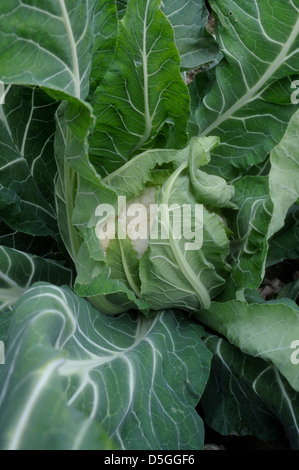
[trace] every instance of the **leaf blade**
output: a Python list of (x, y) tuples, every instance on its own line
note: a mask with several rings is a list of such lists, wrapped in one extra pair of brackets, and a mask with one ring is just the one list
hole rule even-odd
[(172, 29), (159, 8), (160, 0), (144, 0), (140, 1), (132, 0), (128, 5), (125, 16), (119, 24), (119, 32), (115, 55), (110, 67), (102, 83), (96, 92), (93, 102), (95, 113), (97, 120), (94, 132), (90, 139), (91, 153), (96, 164), (103, 175), (116, 170), (141, 148), (153, 145), (159, 133), (162, 147), (179, 148), (183, 147), (186, 142), (186, 128), (189, 110), (189, 99), (186, 87), (180, 75), (179, 58), (174, 42)]
[[(163, 312), (152, 321), (140, 315), (134, 316), (108, 317), (93, 309), (87, 301), (78, 299), (69, 289), (42, 284), (28, 291), (18, 303), (10, 328), (7, 351), (7, 363), (1, 371), (0, 413), (5, 422), (5, 431), (1, 430), (1, 448), (26, 448), (39, 447), (54, 448), (51, 439), (58, 448), (72, 448), (75, 442), (83, 444), (78, 448), (86, 448), (88, 436), (91, 440), (89, 445), (93, 448), (96, 444), (97, 423), (101, 423), (103, 430), (123, 449), (171, 449), (192, 449), (202, 445), (203, 430), (201, 421), (194, 409), (196, 403), (203, 390), (208, 376), (211, 354), (198, 338), (202, 333), (201, 327), (191, 324), (181, 316), (177, 317), (171, 312)], [(40, 412), (53, 389), (55, 393), (50, 402), (58, 400), (54, 410)], [(19, 380), (23, 380), (22, 399), (16, 402), (10, 398), (17, 392)], [(19, 354), (15, 349), (14, 337), (21, 331)], [(59, 423), (60, 429), (58, 435), (53, 419)], [(28, 342), (35, 345), (31, 351), (27, 349)], [(14, 361), (14, 375), (9, 374)], [(47, 433), (37, 432), (46, 426)], [(77, 419), (81, 426), (73, 426)]]

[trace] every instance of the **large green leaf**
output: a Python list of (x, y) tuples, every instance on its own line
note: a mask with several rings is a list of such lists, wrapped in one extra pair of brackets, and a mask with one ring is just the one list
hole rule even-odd
[(211, 354), (200, 339), (203, 332), (201, 327), (170, 311), (160, 313), (153, 321), (138, 315), (132, 316), (108, 317), (93, 309), (87, 301), (78, 299), (70, 290), (46, 284), (42, 284), (29, 290), (18, 302), (8, 334), (6, 352), (6, 365), (1, 367), (0, 384), (0, 445), (1, 449), (99, 449), (112, 446), (111, 441), (105, 441), (100, 434), (100, 425), (120, 449), (142, 449), (195, 450), (203, 447), (203, 423), (194, 408), (202, 393), (208, 378)]
[[(72, 259), (75, 260), (80, 248), (82, 241), (73, 224), (73, 213), (75, 208), (76, 192), (79, 185), (80, 176), (85, 181), (89, 182), (90, 188), (89, 192), (97, 191), (98, 186), (101, 186), (100, 179), (89, 159), (88, 135), (94, 123), (94, 119), (91, 108), (88, 104), (71, 100), (69, 103), (62, 102), (58, 110), (56, 118), (57, 124), (57, 130), (55, 138), (55, 154), (58, 170), (58, 175), (55, 188), (58, 223), (62, 239)], [(96, 210), (93, 206), (91, 209)]]
[(180, 73), (180, 60), (175, 45), (172, 28), (160, 9), (160, 0), (130, 0), (124, 18), (120, 21), (115, 56), (101, 84), (98, 88), (92, 101), (97, 120), (95, 129), (90, 139), (91, 153), (98, 168), (104, 174), (116, 170), (140, 149), (151, 146), (156, 142), (158, 147), (178, 148), (183, 147), (187, 140), (186, 127), (189, 114), (189, 95)]
[[(299, 180), (298, 147), (299, 143), (298, 128), (298, 111), (293, 116), (281, 141), (272, 151), (270, 155), (270, 167), (269, 176), (245, 176), (235, 183), (235, 195), (233, 202), (240, 208), (236, 214), (229, 214), (230, 226), (233, 232), (231, 251), (233, 266), (232, 276), (224, 294), (226, 299), (232, 298), (235, 294), (240, 295), (244, 288), (258, 288), (265, 274), (265, 266), (273, 263), (270, 258), (273, 257), (273, 250), (276, 245), (277, 262), (287, 257), (296, 258), (296, 224), (291, 224), (291, 230), (287, 229), (292, 219), (290, 215), (285, 226), (285, 219), (289, 209), (296, 201), (299, 195)], [(275, 234), (279, 229), (283, 229), (278, 236), (283, 236), (280, 251), (275, 243)], [(270, 256), (267, 260), (269, 242), (271, 249)], [(288, 242), (283, 234), (286, 230), (289, 238)], [(291, 211), (296, 214), (296, 205)]]
[(62, 261), (65, 260), (65, 255), (66, 251), (62, 245), (62, 243), (58, 244), (51, 236), (46, 237), (40, 236), (32, 236), (13, 230), (6, 225), (4, 221), (0, 219), (0, 245), (15, 249), (19, 251), (33, 254), (45, 258)]
[(278, 373), (277, 369), (261, 359), (251, 357), (245, 354), (225, 340), (216, 336), (209, 335), (206, 340), (206, 344), (213, 353), (213, 358), (210, 378), (201, 401), (205, 422), (210, 427), (223, 435), (253, 435), (265, 441), (283, 440), (287, 436), (293, 449), (299, 449), (299, 406), (298, 393), (294, 391), (283, 377)]
[(289, 209), (297, 200), (299, 196), (299, 156), (298, 152), (299, 140), (299, 110), (293, 115), (286, 132), (280, 143), (272, 150), (270, 159), (271, 163), (271, 169), (269, 177), (270, 196), (274, 206), (273, 213), (268, 235), (269, 237), (283, 227), (285, 218)]
[[(103, 13), (107, 21), (111, 17), (111, 26), (113, 30), (113, 6), (109, 0), (98, 2), (94, 0), (82, 0), (78, 2), (74, 0), (58, 0), (54, 2), (31, 0), (20, 3), (16, 0), (7, 5), (1, 4), (0, 9), (0, 63), (0, 79), (5, 83), (19, 83), (39, 86), (44, 88), (46, 92), (56, 99), (66, 99), (69, 105), (62, 107), (67, 128), (65, 155), (72, 167), (86, 176), (93, 178), (95, 172), (88, 158), (87, 136), (94, 124), (94, 118), (91, 107), (84, 101), (89, 93), (89, 81), (92, 64), (96, 68), (100, 66), (102, 75), (110, 62), (114, 49), (111, 43), (109, 49), (109, 54), (104, 52), (107, 31), (101, 22)], [(92, 80), (101, 80), (93, 75)], [(111, 30), (108, 26), (108, 37)], [(15, 24), (19, 25), (16, 31)], [(105, 53), (105, 60), (102, 60)]]
[(241, 296), (245, 288), (258, 288), (264, 276), (265, 266), (268, 247), (268, 232), (272, 214), (272, 206), (269, 195), (269, 191), (268, 178), (264, 176), (245, 176), (234, 184), (235, 194), (233, 202), (238, 206), (239, 210), (228, 215), (230, 227), (233, 233), (230, 247), (232, 268), (232, 273), (227, 283), (226, 288), (223, 293), (222, 300), (226, 299), (230, 299)]
[(293, 351), (292, 346), (293, 342), (298, 340), (299, 334), (299, 308), (294, 302), (285, 300), (277, 301), (260, 304), (249, 304), (239, 301), (221, 302), (212, 302), (211, 306), (209, 310), (202, 310), (197, 314), (197, 318), (206, 325), (215, 331), (223, 335), (233, 344), (238, 347), (245, 353), (252, 356), (261, 358), (276, 366), (278, 370), (286, 379), (295, 391), (299, 391), (299, 375), (298, 366), (291, 361), (291, 356)]
[[(66, 179), (73, 181), (74, 176), (67, 166), (66, 159), (75, 170), (90, 178), (95, 178), (95, 172), (88, 158), (87, 136), (94, 123), (91, 107), (82, 101), (86, 98), (89, 92), (89, 78), (93, 56), (98, 61), (97, 54), (100, 50), (105, 37), (100, 34), (101, 28), (95, 17), (100, 11), (98, 3), (95, 11), (95, 0), (89, 0), (77, 2), (73, 0), (59, 0), (51, 4), (47, 1), (41, 2), (33, 1), (20, 3), (16, 0), (7, 5), (0, 4), (0, 12), (1, 45), (0, 50), (0, 78), (6, 83), (22, 83), (44, 87), (47, 93), (57, 99), (65, 99), (69, 102), (59, 110), (66, 128), (63, 135), (64, 143), (61, 150), (62, 165), (58, 168), (65, 167)], [(23, 212), (28, 225), (33, 217), (24, 213), (11, 192), (10, 197), (14, 204), (14, 211)], [(63, 191), (59, 200), (65, 201), (68, 212), (68, 194), (72, 194), (72, 189), (68, 188)], [(64, 187), (65, 180), (64, 175), (60, 173), (60, 189)], [(37, 195), (33, 184), (30, 184), (31, 192), (35, 192), (35, 200), (42, 200)], [(40, 222), (42, 226), (42, 217), (37, 213)], [(34, 40), (31, 38), (34, 30)], [(64, 215), (58, 215), (60, 220)], [(41, 228), (38, 234), (43, 234)], [(5, 193), (6, 201), (9, 196)], [(19, 25), (16, 31), (15, 24)], [(22, 228), (13, 226), (18, 229)]]
[(55, 122), (54, 118), (57, 107), (57, 102), (51, 100), (47, 94), (37, 87), (33, 87), (11, 86), (5, 98), (5, 103), (3, 106), (3, 119), (19, 153), (26, 161), (29, 167), (31, 174), (43, 197), (54, 207), (54, 182), (57, 170), (54, 155), (53, 145), (55, 132)]
[(56, 285), (71, 285), (72, 281), (72, 272), (68, 269), (58, 263), (12, 249), (4, 246), (0, 246), (0, 311), (8, 307), (12, 307), (21, 295), (34, 283), (40, 281), (55, 282)]
[(11, 134), (4, 122), (0, 119), (0, 212), (1, 216), (10, 227), (16, 230), (32, 235), (55, 235), (57, 231), (57, 227), (55, 215), (53, 208), (42, 195), (32, 175), (30, 166), (15, 144)]
[[(219, 55), (219, 47), (216, 41), (207, 30), (208, 11), (203, 0), (163, 0), (161, 3), (161, 9), (170, 22), (174, 30), (176, 46), (180, 54), (182, 69), (194, 69), (211, 62), (214, 63)], [(122, 18), (126, 10), (128, 0), (117, 0), (118, 17)]]
[(65, 99), (70, 103), (64, 110), (65, 114), (64, 118), (69, 128), (67, 143), (66, 156), (72, 167), (89, 177), (93, 177), (94, 171), (88, 159), (86, 138), (95, 122), (91, 107), (84, 102), (89, 93), (91, 67), (94, 67), (91, 79), (93, 88), (100, 81), (106, 70), (114, 53), (114, 43), (116, 39), (116, 11), (114, 3), (110, 0), (79, 0), (58, 0), (54, 2), (31, 0), (20, 3), (14, 0), (8, 4), (0, 6), (0, 79), (5, 83), (25, 84), (43, 87), (47, 93), (59, 100)]
[(58, 0), (54, 2), (46, 0), (27, 0), (20, 2), (16, 0), (12, 0), (8, 3), (0, 3), (0, 77), (6, 83), (13, 83), (37, 85), (60, 91), (65, 94), (84, 99), (87, 95), (89, 90), (89, 76), (91, 65), (90, 57), (93, 45), (93, 16), (95, 0)]
[(102, 0), (96, 2), (94, 14), (94, 43), (93, 58), (90, 79), (92, 92), (97, 87), (103, 78), (114, 54), (116, 43), (118, 22), (117, 21), (116, 7), (115, 0)]
[[(190, 168), (194, 170), (195, 163), (191, 164), (194, 158), (197, 159), (198, 167), (206, 163), (208, 150), (205, 146), (213, 148), (216, 140), (212, 138), (192, 143), (190, 147), (189, 168), (187, 162), (178, 167), (167, 180), (161, 190), (157, 201), (161, 209), (156, 216), (156, 223), (160, 223), (166, 233), (166, 236), (150, 237), (148, 249), (140, 260), (141, 296), (150, 303), (153, 309), (176, 307), (193, 311), (197, 311), (200, 307), (209, 308), (211, 298), (215, 297), (222, 289), (230, 268), (226, 261), (229, 253), (229, 241), (226, 228), (219, 216), (200, 205), (204, 198), (196, 199), (192, 191), (192, 183), (198, 183), (197, 177), (204, 183), (205, 179), (211, 183), (210, 176), (201, 171), (200, 176), (193, 171), (194, 181), (190, 180), (189, 172)], [(186, 241), (187, 231), (182, 230), (177, 234), (173, 220), (182, 214), (184, 219), (184, 206), (189, 206), (192, 220), (189, 230), (193, 231), (194, 243), (202, 240), (203, 244), (193, 249)], [(214, 203), (221, 199), (217, 187), (211, 186), (210, 192), (214, 194)], [(177, 207), (171, 218), (170, 207)], [(202, 214), (197, 212), (198, 207), (202, 207)], [(222, 185), (222, 192), (226, 193), (226, 187)]]
[(259, 0), (252, 2), (244, 0), (224, 0), (220, 2), (213, 0), (210, 3), (216, 15), (216, 36), (224, 57), (216, 70), (216, 81), (207, 95), (201, 94), (200, 102), (192, 117), (192, 133), (199, 135), (218, 135), (222, 143), (214, 152), (213, 169), (230, 178), (237, 175), (251, 165), (263, 161), (274, 146), (279, 143), (290, 119), (296, 108), (291, 102), (293, 76), (299, 72), (299, 28), (298, 3), (291, 0), (275, 0), (271, 1)]

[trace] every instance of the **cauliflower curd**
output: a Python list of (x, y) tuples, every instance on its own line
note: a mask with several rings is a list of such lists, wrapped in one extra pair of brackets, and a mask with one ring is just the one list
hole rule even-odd
[[(105, 254), (110, 246), (111, 240), (118, 236), (119, 239), (126, 238), (130, 239), (133, 247), (140, 259), (148, 247), (149, 235), (155, 218), (156, 208), (155, 199), (156, 187), (148, 187), (139, 196), (129, 201), (125, 204), (120, 204), (118, 215), (113, 212), (100, 222), (97, 228), (97, 233), (100, 244)], [(116, 219), (118, 222), (116, 228)]]

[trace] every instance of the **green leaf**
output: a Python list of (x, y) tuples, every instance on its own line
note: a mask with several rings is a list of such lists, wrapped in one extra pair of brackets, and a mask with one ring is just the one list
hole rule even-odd
[(19, 251), (28, 253), (39, 256), (41, 257), (59, 261), (65, 261), (65, 255), (66, 251), (60, 240), (58, 244), (52, 237), (42, 237), (44, 236), (37, 237), (28, 235), (11, 229), (0, 218), (0, 245), (15, 249)]
[[(208, 11), (203, 0), (163, 0), (161, 3), (161, 9), (170, 22), (174, 31), (176, 46), (180, 54), (181, 60), (181, 65), (182, 69), (193, 69), (197, 68), (201, 65), (216, 61), (219, 55), (219, 47), (217, 43), (210, 33), (206, 29), (208, 17)], [(122, 18), (126, 10), (128, 0), (117, 0), (118, 17)]]
[(118, 23), (117, 20), (117, 14), (115, 0), (102, 0), (96, 2), (94, 14), (94, 46), (90, 80), (91, 91), (94, 91), (102, 80), (110, 64), (114, 54), (116, 44)]
[[(77, 273), (75, 284), (75, 293), (81, 297), (88, 298), (94, 306), (107, 315), (113, 315), (136, 309), (148, 315), (150, 304), (142, 299), (135, 288), (135, 284), (130, 278), (130, 269), (125, 266), (120, 273), (120, 278), (114, 277), (111, 271), (113, 267), (114, 274), (119, 268), (119, 264), (120, 260), (116, 260), (118, 254), (117, 252), (113, 258), (112, 254), (109, 259), (112, 268), (106, 262), (93, 259), (95, 255), (90, 253), (92, 246), (90, 247), (87, 242), (81, 244), (80, 250), (75, 260)], [(121, 261), (131, 264), (126, 257)]]
[(216, 71), (216, 80), (210, 92), (202, 97), (192, 119), (192, 133), (196, 132), (193, 124), (197, 123), (196, 134), (200, 136), (215, 135), (220, 137), (221, 143), (213, 152), (213, 168), (219, 168), (218, 173), (231, 179), (245, 171), (250, 165), (262, 162), (275, 145), (279, 143), (296, 108), (291, 102), (292, 89), (291, 84), (299, 70), (299, 34), (298, 6), (291, 0), (283, 1), (279, 0), (252, 3), (245, 0), (224, 0), (220, 2), (211, 0), (210, 4), (216, 16), (216, 37), (224, 56)]
[(253, 435), (262, 440), (269, 441), (279, 440), (284, 437), (280, 424), (260, 397), (256, 393), (252, 387), (253, 383), (252, 377), (256, 378), (260, 373), (269, 368), (268, 364), (260, 359), (252, 358), (244, 354), (238, 349), (222, 338), (212, 335), (208, 335), (205, 343), (213, 353), (211, 372), (208, 383), (200, 403), (203, 408), (203, 416), (208, 426), (223, 435)]
[(5, 344), (10, 323), (12, 315), (10, 308), (6, 308), (6, 309), (0, 311), (0, 342), (1, 340), (4, 344), (4, 354), (5, 352)]
[(38, 187), (32, 175), (31, 168), (24, 157), (16, 146), (10, 133), (3, 121), (0, 120), (0, 192), (1, 216), (11, 228), (31, 235), (51, 235), (55, 236), (57, 229), (56, 218), (52, 207), (43, 196)]
[(288, 284), (283, 287), (280, 291), (277, 296), (278, 299), (288, 298), (296, 302), (297, 299), (299, 295), (299, 279), (296, 280), (296, 281), (288, 283)]
[[(219, 216), (204, 209), (204, 248), (190, 246), (184, 232), (177, 239), (174, 234), (171, 219), (165, 212), (165, 205), (171, 208), (175, 203), (183, 216), (185, 204), (191, 208), (190, 227), (182, 227), (191, 230), (196, 245), (201, 234), (202, 222), (195, 207), (196, 201), (191, 191), (188, 167), (188, 153), (195, 155), (196, 142), (200, 146), (199, 156), (205, 160), (200, 163), (205, 164), (209, 160), (205, 155), (214, 144), (216, 139), (208, 138), (200, 142), (194, 139), (191, 152), (189, 147), (180, 151), (171, 150), (147, 151), (135, 157), (124, 166), (102, 180), (107, 187), (79, 178), (72, 221), (83, 239), (83, 243), (75, 260), (78, 274), (75, 290), (78, 295), (89, 297), (93, 304), (106, 313), (114, 314), (136, 306), (149, 316), (155, 312), (149, 312), (149, 305), (154, 310), (175, 306), (179, 308), (196, 310), (202, 305), (209, 306), (210, 296), (216, 296), (222, 288), (230, 268), (226, 261), (229, 251), (228, 231)], [(155, 165), (159, 166), (171, 158), (174, 166), (181, 165), (171, 174), (166, 176), (164, 186), (156, 186), (156, 203), (159, 207), (156, 221), (164, 230), (168, 230), (167, 239), (161, 238), (162, 234), (157, 233), (157, 237), (153, 237), (147, 226), (147, 240), (140, 240), (140, 245), (135, 244), (133, 249), (130, 239), (107, 243), (108, 250), (104, 247), (100, 248), (100, 242), (95, 235), (99, 217), (95, 216), (98, 205), (108, 204), (112, 207), (116, 216), (120, 216), (117, 195), (133, 196), (138, 195), (138, 202), (143, 201), (143, 193), (139, 194), (145, 183), (151, 179), (150, 171)], [(144, 195), (144, 204), (149, 204), (149, 199), (155, 196), (152, 192)], [(222, 183), (222, 190), (219, 198), (223, 203), (223, 195), (225, 188)], [(208, 180), (209, 176), (202, 172), (203, 178)], [(103, 299), (103, 295), (107, 295), (108, 305)], [(149, 241), (149, 252), (144, 253)], [(140, 259), (140, 273), (138, 265)]]
[(48, 260), (12, 249), (4, 246), (0, 246), (0, 310), (13, 306), (20, 296), (34, 283), (40, 281), (54, 282), (58, 285), (71, 285), (72, 281), (72, 272), (60, 264), (54, 261)]
[[(156, 216), (156, 220), (165, 232), (164, 236), (161, 232), (156, 238), (151, 235), (148, 249), (140, 260), (141, 293), (143, 298), (148, 301), (153, 309), (174, 307), (195, 311), (202, 307), (209, 308), (211, 298), (215, 297), (222, 289), (230, 268), (226, 261), (229, 251), (229, 242), (225, 226), (218, 216), (202, 207), (202, 214), (196, 212), (196, 201), (189, 189), (190, 181), (186, 163), (180, 166), (167, 180), (160, 192), (157, 203), (162, 206)], [(193, 234), (193, 247), (186, 243), (187, 230), (182, 230), (178, 233), (174, 222), (179, 214), (184, 216), (183, 208), (187, 204), (191, 210), (191, 230)], [(173, 213), (169, 210), (172, 206), (178, 208)], [(202, 246), (195, 244), (203, 240)], [(181, 230), (181, 219), (179, 219), (180, 228)]]
[(73, 224), (73, 218), (79, 174), (90, 181), (94, 184), (99, 184), (99, 178), (88, 157), (88, 146), (87, 141), (88, 135), (93, 124), (93, 116), (90, 107), (84, 103), (71, 101), (69, 103), (63, 102), (59, 108), (56, 116), (57, 122), (57, 130), (55, 138), (55, 154), (58, 170), (58, 176), (56, 181), (55, 190), (58, 223), (62, 239), (72, 259), (75, 259), (79, 251), (81, 244), (81, 240)]
[(299, 110), (293, 115), (286, 132), (280, 143), (272, 150), (270, 159), (271, 163), (271, 169), (269, 175), (270, 196), (274, 206), (273, 215), (269, 229), (269, 237), (283, 227), (286, 215), (290, 207), (295, 203), (299, 196), (299, 157), (298, 153), (299, 139)]
[[(75, 204), (71, 220), (75, 230), (79, 248), (78, 253), (73, 257), (77, 271), (77, 276), (75, 284), (75, 292), (82, 297), (88, 297), (97, 308), (107, 314), (114, 314), (137, 308), (145, 313), (149, 311), (149, 304), (142, 300), (137, 287), (138, 283), (138, 267), (136, 267), (136, 259), (126, 240), (122, 240), (122, 244), (115, 242), (115, 254), (111, 249), (109, 255), (105, 255), (95, 231), (100, 218), (96, 214), (97, 207), (101, 204), (109, 204), (117, 210), (117, 195), (115, 191), (99, 183), (93, 184), (81, 177), (78, 180)], [(120, 265), (124, 262), (124, 267)], [(106, 300), (103, 295), (107, 295)]]
[[(235, 196), (233, 200), (239, 208), (238, 214), (233, 215), (230, 219), (233, 236), (231, 252), (234, 261), (231, 282), (227, 285), (226, 294), (226, 299), (232, 298), (236, 292), (239, 297), (244, 288), (254, 289), (259, 287), (265, 272), (265, 266), (270, 264), (275, 242), (275, 232), (282, 230), (278, 237), (283, 234), (290, 222), (290, 216), (285, 227), (283, 227), (288, 210), (297, 200), (299, 193), (299, 168), (297, 154), (299, 140), (297, 128), (299, 115), (297, 111), (293, 116), (282, 140), (271, 152), (270, 161), (271, 165), (269, 176), (247, 176), (240, 179), (235, 185)], [(278, 257), (277, 261), (281, 261), (285, 257), (296, 257), (296, 237), (295, 226), (292, 226), (288, 241), (284, 236), (280, 253), (276, 250)], [(270, 254), (267, 260), (269, 238), (270, 240)]]
[(113, 172), (129, 160), (132, 156), (145, 147), (151, 147), (156, 143), (159, 148), (182, 148), (187, 142), (186, 128), (189, 115), (189, 98), (186, 86), (180, 74), (180, 60), (175, 46), (172, 28), (160, 9), (160, 0), (131, 0), (127, 7), (126, 14), (120, 22), (115, 55), (110, 67), (96, 93), (92, 102), (97, 120), (95, 129), (90, 139), (92, 160), (103, 175)]
[[(65, 155), (71, 167), (90, 178), (95, 178), (95, 171), (88, 159), (87, 137), (94, 123), (91, 107), (83, 101), (89, 93), (89, 79), (91, 70), (92, 58), (97, 62), (99, 58), (92, 54), (97, 54), (102, 44), (101, 37), (101, 26), (95, 21), (95, 17), (99, 12), (100, 5), (93, 0), (80, 1), (79, 3), (74, 0), (59, 0), (54, 4), (49, 4), (48, 0), (40, 1), (34, 0), (20, 4), (15, 0), (8, 5), (0, 7), (0, 38), (1, 42), (0, 55), (0, 76), (4, 83), (25, 83), (42, 87), (53, 98), (57, 100), (68, 100), (68, 105), (64, 104), (60, 110), (60, 115), (63, 111), (69, 134), (66, 142)], [(34, 40), (31, 38), (34, 29)], [(16, 31), (15, 24), (19, 25)]]
[(102, 179), (102, 183), (107, 185), (115, 190), (118, 195), (125, 196), (130, 199), (140, 194), (144, 188), (145, 184), (151, 180), (152, 176), (151, 172), (155, 167), (164, 163), (175, 163), (180, 159), (188, 159), (188, 146), (187, 148), (179, 151), (175, 150), (160, 149), (156, 150), (149, 150), (137, 155), (112, 173)]
[(55, 122), (54, 118), (58, 104), (54, 101), (50, 99), (46, 93), (37, 87), (11, 86), (9, 91), (6, 95), (3, 107), (3, 121), (6, 125), (8, 131), (13, 140), (18, 151), (25, 159), (30, 169), (31, 174), (39, 190), (43, 196), (51, 206), (55, 207), (54, 196), (54, 184), (57, 171), (54, 155), (54, 149)]
[(299, 377), (297, 365), (292, 363), (291, 358), (293, 350), (291, 344), (299, 338), (299, 307), (292, 301), (276, 301), (265, 304), (248, 304), (244, 302), (236, 301), (222, 303), (212, 302), (211, 306), (209, 310), (202, 310), (196, 315), (199, 321), (213, 330), (223, 335), (233, 344), (238, 347), (245, 353), (251, 356), (261, 358), (274, 365), (285, 378), (296, 392), (299, 390)]
[(139, 263), (137, 254), (134, 250), (130, 240), (128, 239), (122, 240), (116, 239), (112, 240), (106, 254), (107, 265), (111, 268), (111, 277), (119, 280), (128, 285), (129, 288), (133, 291), (137, 298), (141, 298), (140, 291), (141, 284), (139, 276)]
[(50, 2), (46, 0), (27, 0), (21, 3), (17, 0), (13, 0), (4, 5), (2, 1), (0, 8), (0, 77), (6, 83), (39, 85), (83, 100), (87, 96), (89, 89), (89, 75), (91, 64), (90, 57), (93, 45), (93, 17), (95, 0), (59, 0), (55, 2)]
[(215, 61), (219, 55), (219, 46), (213, 37), (206, 29), (208, 17), (208, 11), (203, 0), (163, 0), (162, 7), (164, 13), (171, 23), (174, 31), (176, 44), (181, 58), (181, 65), (182, 69), (195, 69), (202, 65)]
[(110, 440), (105, 439), (99, 427), (122, 449), (196, 450), (203, 447), (203, 423), (194, 409), (207, 382), (210, 366), (211, 354), (200, 339), (203, 332), (202, 327), (191, 323), (180, 314), (176, 315), (171, 311), (161, 313), (151, 321), (140, 315), (130, 316), (126, 314), (117, 318), (105, 316), (91, 307), (87, 301), (78, 299), (69, 289), (43, 284), (30, 289), (17, 304), (8, 335), (6, 353), (6, 365), (1, 367), (0, 420), (0, 449), (83, 449), (94, 449), (113, 448)]
[(295, 259), (299, 257), (299, 208), (296, 204), (290, 208), (284, 223), (284, 227), (277, 233), (272, 236), (269, 242), (269, 248), (267, 258), (267, 266), (270, 266), (274, 264), (278, 263), (286, 259)]
[(268, 232), (272, 214), (272, 204), (270, 200), (269, 193), (268, 178), (264, 176), (245, 176), (234, 184), (235, 195), (231, 201), (239, 207), (238, 211), (228, 215), (230, 222), (229, 226), (233, 233), (231, 244), (232, 272), (223, 295), (222, 300), (228, 300), (242, 295), (245, 288), (255, 289), (259, 287), (264, 275), (268, 245)]
[[(253, 435), (265, 441), (283, 440), (287, 435), (294, 450), (299, 448), (299, 424), (298, 420), (299, 412), (299, 406), (298, 393), (293, 390), (282, 376), (278, 373), (277, 369), (261, 359), (251, 357), (221, 338), (211, 335), (207, 337), (206, 344), (213, 353), (213, 358), (210, 378), (201, 401), (205, 421), (209, 427), (224, 435), (232, 434), (243, 435)], [(280, 426), (284, 427), (285, 434)]]
[(193, 138), (190, 143), (189, 169), (191, 182), (193, 191), (198, 201), (203, 204), (214, 207), (230, 207), (234, 208), (238, 207), (231, 203), (231, 200), (234, 195), (234, 187), (227, 184), (227, 182), (222, 178), (216, 175), (210, 175), (199, 169), (202, 166), (206, 165), (210, 160), (210, 151), (218, 145), (219, 145), (219, 139), (215, 137), (207, 137), (202, 139), (197, 139)]

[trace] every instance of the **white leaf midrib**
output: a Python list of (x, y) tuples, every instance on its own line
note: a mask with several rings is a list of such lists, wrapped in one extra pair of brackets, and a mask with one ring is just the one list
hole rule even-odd
[(19, 417), (17, 425), (14, 431), (12, 439), (7, 450), (18, 450), (26, 430), (26, 426), (31, 415), (37, 402), (44, 390), (47, 384), (50, 377), (64, 360), (59, 358), (58, 360), (54, 361), (47, 365), (46, 369), (41, 374), (39, 380), (38, 380), (33, 392), (32, 392), (28, 401), (23, 409), (21, 416)]
[(75, 90), (74, 90), (76, 98), (80, 99), (81, 95), (81, 86), (80, 73), (78, 59), (77, 48), (72, 28), (64, 0), (58, 0), (61, 9), (63, 21), (66, 29), (67, 36), (69, 41), (72, 58), (73, 65), (74, 85)]
[[(208, 309), (210, 305), (210, 298), (209, 293), (207, 289), (198, 276), (194, 272), (189, 264), (184, 257), (179, 245), (178, 240), (175, 240), (171, 232), (171, 228), (169, 225), (168, 229), (169, 237), (169, 242), (177, 264), (180, 270), (187, 281), (192, 288), (200, 303), (204, 308)], [(169, 200), (172, 189), (175, 181), (178, 176), (185, 170), (187, 166), (187, 162), (185, 162), (175, 171), (171, 177), (167, 182), (163, 188), (163, 203), (169, 206)], [(165, 219), (167, 222), (167, 215)]]
[(146, 5), (143, 24), (143, 41), (141, 55), (142, 55), (143, 73), (143, 80), (144, 84), (143, 89), (144, 107), (145, 127), (143, 135), (138, 143), (134, 149), (132, 153), (133, 153), (139, 148), (147, 141), (151, 134), (152, 126), (152, 118), (150, 112), (149, 98), (148, 67), (148, 62), (147, 45), (146, 47), (147, 41), (147, 27), (148, 13), (150, 2), (150, 0), (147, 0)]

